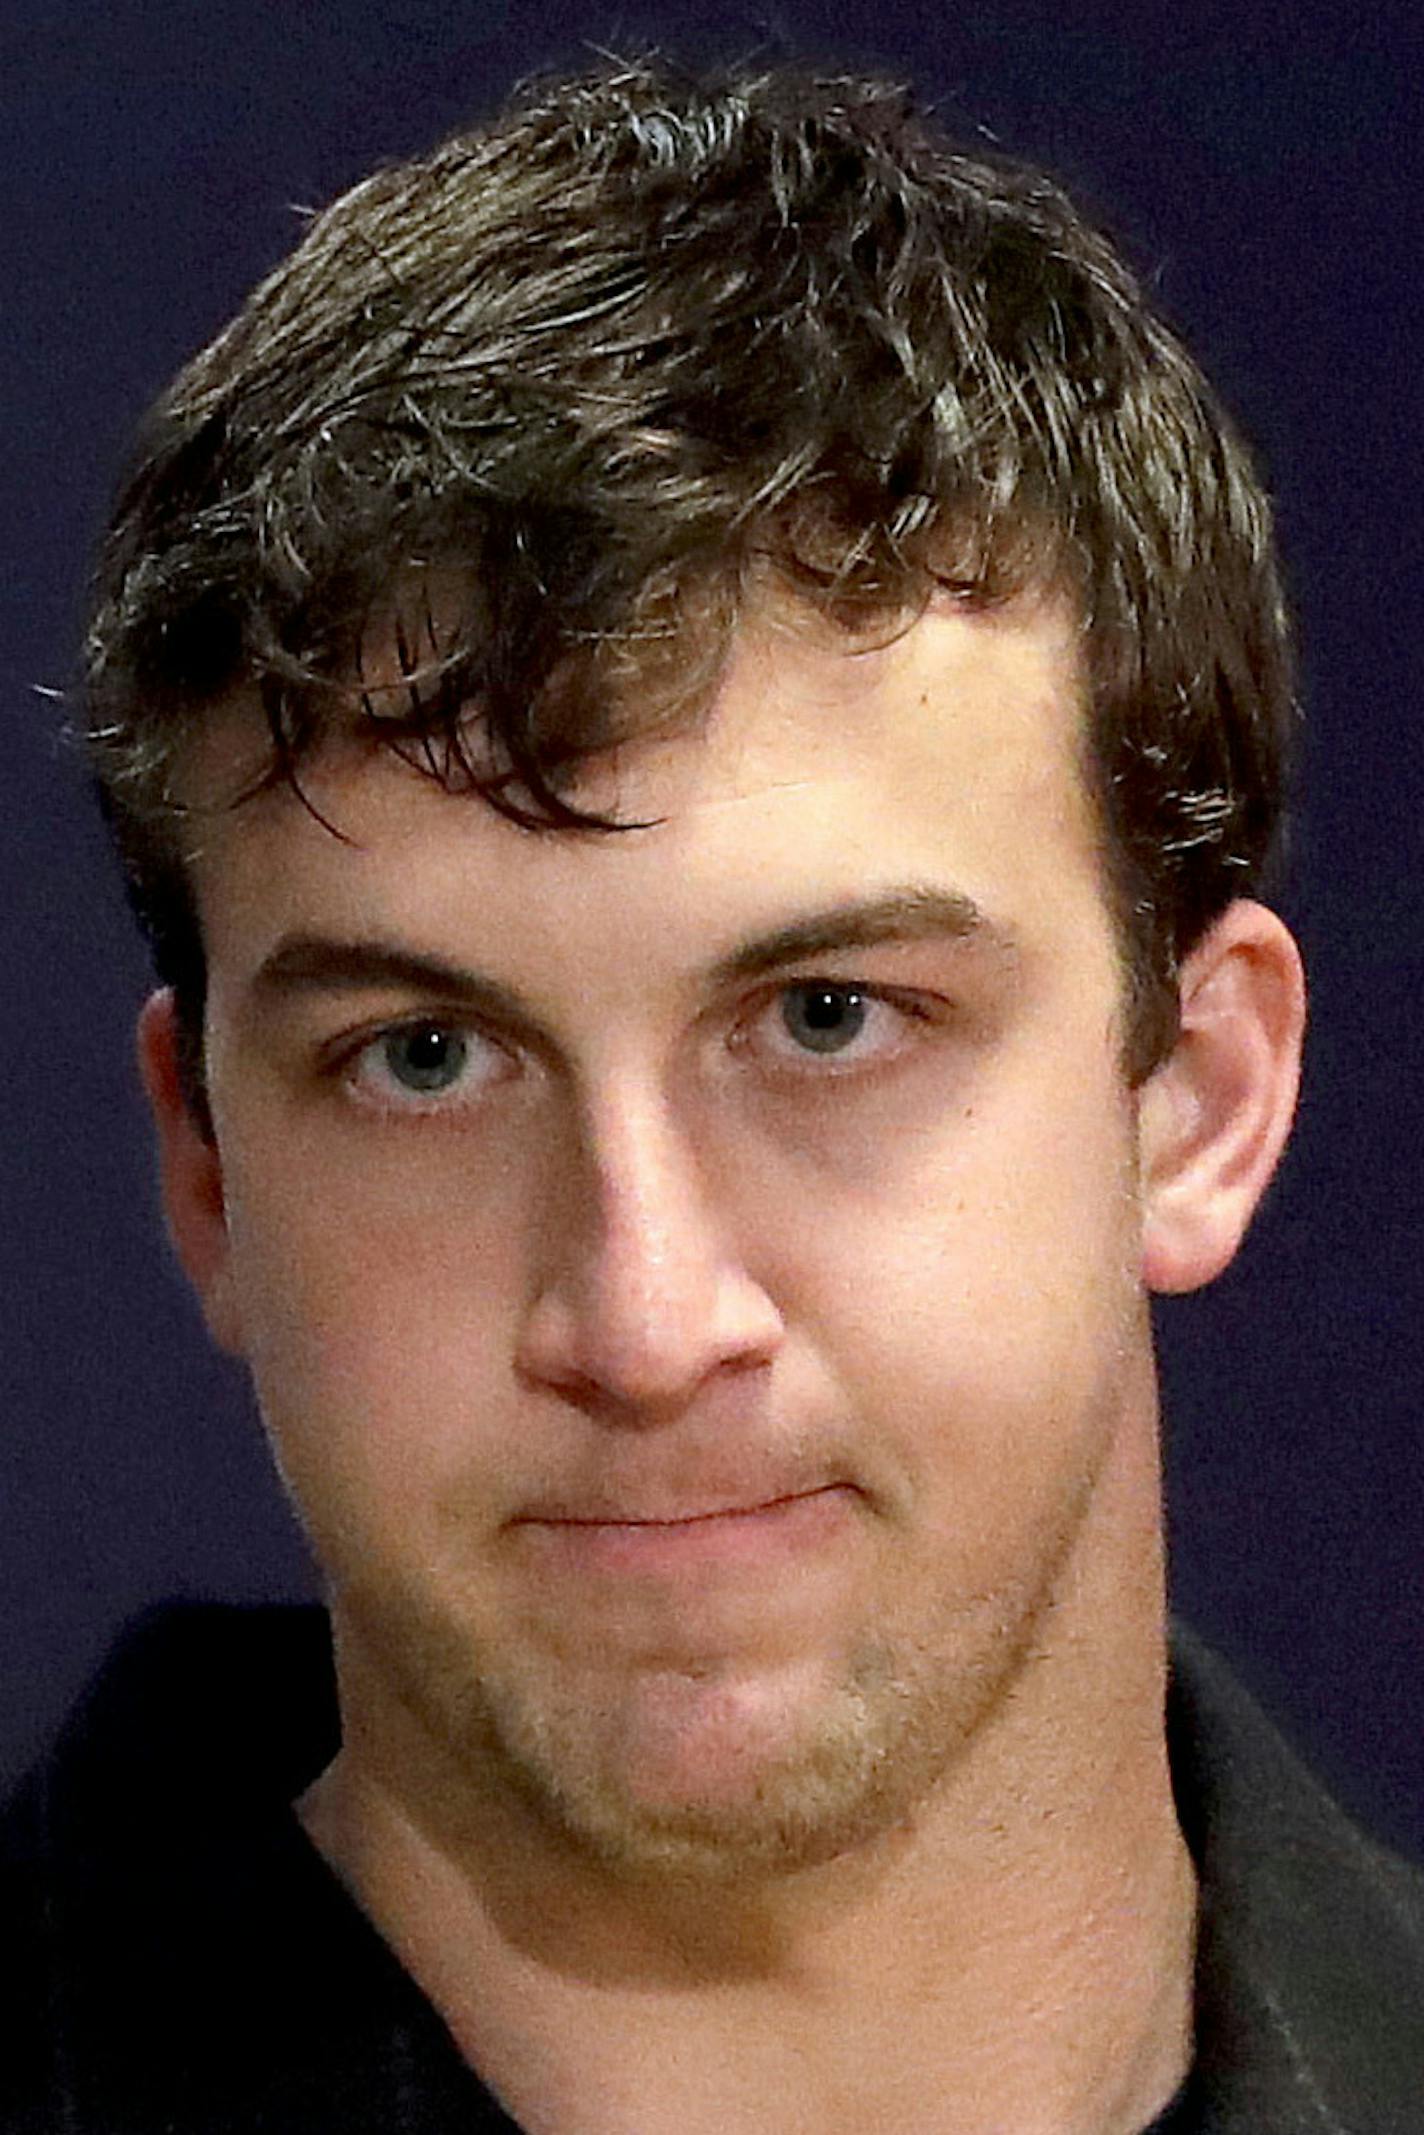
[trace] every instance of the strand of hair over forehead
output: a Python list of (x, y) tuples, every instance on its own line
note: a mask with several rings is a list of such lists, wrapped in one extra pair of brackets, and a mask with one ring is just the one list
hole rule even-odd
[[(265, 675), (277, 752), (288, 770), (358, 663), (368, 621), (424, 563), (465, 580), (469, 611), (452, 624), (423, 593), (401, 635), (419, 675), (378, 707), (392, 732), (442, 726), (459, 763), (462, 705), (481, 702), (527, 788), (541, 793), (540, 689), (577, 650), (623, 661), (650, 705), (696, 693), (676, 671), (691, 616), (730, 612), (688, 590), (766, 555), (830, 610), (911, 612), (938, 581), (981, 596), (1067, 571), (1123, 667), (1122, 691), (1161, 699), (1181, 738), (1170, 766), (1139, 752), (1135, 774), (1157, 778), (1161, 852), (1230, 841), (1237, 811), (1209, 729), (1218, 683), (1207, 662), (1257, 624), (1207, 613), (1227, 549), (1239, 575), (1269, 568), (1269, 515), (1190, 360), (1141, 307), (1129, 274), (1047, 179), (946, 148), (893, 85), (761, 75), (706, 88), (641, 62), (529, 94), (496, 126), (374, 175), (314, 222), (303, 245), (174, 386), (119, 514), (94, 641), (90, 695), (119, 787), (141, 807), (168, 778), (179, 716), (228, 672)], [(1243, 651), (1231, 686), (1244, 705), (1261, 682)]]

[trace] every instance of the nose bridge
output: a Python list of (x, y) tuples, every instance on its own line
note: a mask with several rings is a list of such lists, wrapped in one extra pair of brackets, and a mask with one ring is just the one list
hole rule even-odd
[(680, 1115), (670, 1094), (645, 1073), (610, 1074), (581, 1096), (570, 1175), (553, 1212), (546, 1264), (537, 1278), (521, 1345), (523, 1367), (566, 1390), (595, 1390), (620, 1405), (662, 1402), (685, 1395), (721, 1366), (764, 1358), (775, 1341), (779, 1323), (774, 1309), (740, 1261), (731, 1228), (710, 1190), (691, 1121)]
[(615, 1285), (628, 1278), (634, 1294), (661, 1271), (695, 1275), (710, 1247), (715, 1226), (690, 1131), (676, 1120), (667, 1097), (642, 1083), (611, 1091), (587, 1108), (586, 1141), (589, 1153), (592, 1212), (598, 1248), (589, 1269)]

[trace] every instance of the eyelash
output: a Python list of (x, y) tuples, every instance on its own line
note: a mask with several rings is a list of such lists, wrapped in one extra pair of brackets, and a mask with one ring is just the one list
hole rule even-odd
[[(742, 1059), (753, 1052), (770, 1019), (780, 1010), (783, 1025), (790, 1004), (799, 997), (807, 1007), (818, 993), (846, 1004), (862, 1003), (875, 1021), (877, 1009), (894, 1013), (903, 1027), (889, 1039), (888, 1048), (874, 1047), (870, 1058), (855, 1043), (864, 1024), (855, 1030), (846, 1049), (799, 1046), (788, 1033), (778, 1051), (770, 1041), (765, 1047), (766, 1073), (786, 1082), (847, 1080), (893, 1064), (914, 1041), (913, 1028), (932, 1029), (945, 1020), (950, 1004), (937, 997), (852, 979), (813, 975), (783, 980), (755, 997), (732, 1025), (727, 1048)], [(378, 1095), (361, 1089), (358, 1078), (362, 1065), (402, 1038), (415, 1038), (425, 1033), (486, 1048), (492, 1061), (504, 1060), (509, 1073), (517, 1072), (517, 1054), (476, 1023), (435, 1013), (404, 1018), (369, 1030), (345, 1042), (325, 1069), (360, 1103), (377, 1112), (408, 1119), (433, 1118), (458, 1110), (507, 1077), (496, 1063), (493, 1072), (479, 1075), (467, 1094), (457, 1082), (422, 1096), (414, 1090)]]

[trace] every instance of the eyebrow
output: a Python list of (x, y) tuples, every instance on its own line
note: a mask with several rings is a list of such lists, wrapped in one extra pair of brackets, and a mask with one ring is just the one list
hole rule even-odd
[(717, 984), (753, 978), (808, 959), (889, 943), (937, 939), (982, 945), (1008, 962), (1017, 960), (1019, 942), (1011, 929), (992, 918), (968, 895), (935, 887), (910, 885), (807, 915), (737, 949), (714, 966), (712, 977)]
[(534, 1035), (538, 1032), (528, 1011), (512, 991), (489, 977), (438, 956), (373, 938), (341, 938), (301, 930), (283, 937), (254, 973), (251, 990), (257, 1001), (390, 990), (427, 996), (476, 1011)]
[[(1012, 930), (989, 917), (973, 899), (959, 892), (912, 885), (814, 912), (740, 946), (713, 964), (709, 976), (713, 988), (746, 981), (810, 959), (884, 944), (937, 939), (982, 945), (1006, 963), (1017, 961), (1018, 943)], [(351, 939), (301, 931), (286, 935), (260, 965), (251, 983), (254, 995), (271, 997), (393, 989), (428, 994), (532, 1028), (532, 1018), (519, 997), (494, 979), (441, 957), (377, 939)]]

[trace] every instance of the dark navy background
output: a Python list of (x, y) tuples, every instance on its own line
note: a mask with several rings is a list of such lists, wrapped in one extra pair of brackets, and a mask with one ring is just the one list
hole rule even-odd
[(1307, 805), (1284, 898), (1314, 972), (1314, 1030), (1295, 1150), (1239, 1266), (1208, 1295), (1163, 1310), (1177, 1601), (1236, 1663), (1348, 1802), (1387, 1833), (1424, 1851), (1424, 1512), (1418, 1414), (1424, 1363), (1424, 1103), (1417, 1057), (1424, 1028), (1424, 797), (1420, 385), (1420, 47), (1413, 9), (1208, 0), (1165, 6), (1043, 0), (797, 0), (759, 12), (669, 0), (658, 6), (518, 0), (177, 4), (177, 0), (11, 0), (0, 36), (4, 616), (0, 634), (3, 1113), (0, 1165), (0, 1778), (32, 1752), (124, 1616), (168, 1591), (259, 1597), (309, 1590), (310, 1575), (236, 1374), (212, 1357), (160, 1238), (128, 1034), (146, 974), (76, 772), (33, 685), (63, 686), (71, 670), (87, 561), (126, 437), (147, 400), (296, 236), (292, 204), (321, 202), (379, 159), (427, 145), (533, 66), (657, 38), (695, 56), (773, 45), (912, 74), (958, 124), (1056, 167), (1126, 240), (1265, 454), (1305, 628)]

